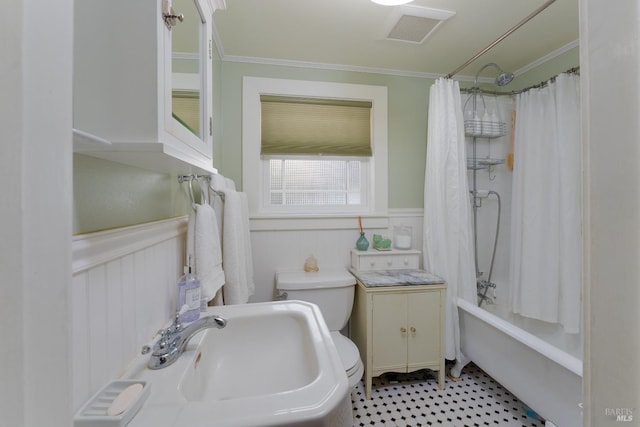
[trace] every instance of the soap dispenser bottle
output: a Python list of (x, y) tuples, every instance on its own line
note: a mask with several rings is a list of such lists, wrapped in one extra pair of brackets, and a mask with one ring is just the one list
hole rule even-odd
[(192, 272), (191, 260), (191, 256), (189, 256), (188, 264), (184, 269), (184, 275), (180, 277), (178, 285), (178, 301), (179, 321), (183, 323), (192, 322), (196, 320), (200, 317), (201, 301), (201, 287), (200, 282)]

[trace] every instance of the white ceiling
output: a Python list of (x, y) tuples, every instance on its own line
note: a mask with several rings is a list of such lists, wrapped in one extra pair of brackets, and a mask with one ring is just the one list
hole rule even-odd
[[(415, 75), (445, 75), (453, 71), (541, 6), (547, 0), (415, 0), (408, 5), (456, 11), (456, 15), (444, 22), (422, 44), (385, 40), (387, 33), (399, 15), (401, 6), (382, 6), (367, 0), (226, 0), (226, 9), (214, 13), (214, 26), (218, 47), (224, 60), (244, 60), (267, 63), (319, 66), (329, 68), (377, 71)], [(461, 72), (456, 77), (472, 76), (486, 63), (495, 62), (507, 71), (522, 72), (531, 64), (547, 56), (577, 44), (578, 34), (578, 0), (558, 0)]]

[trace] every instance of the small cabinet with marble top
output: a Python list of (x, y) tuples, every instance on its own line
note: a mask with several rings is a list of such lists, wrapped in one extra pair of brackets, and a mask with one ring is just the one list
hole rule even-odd
[(380, 270), (360, 271), (352, 268), (351, 272), (357, 278), (356, 293), (350, 326), (350, 337), (357, 345), (365, 365), (365, 391), (367, 400), (371, 398), (372, 378), (387, 372), (407, 373), (426, 368), (438, 372), (438, 384), (440, 389), (444, 388), (445, 361), (444, 357), (445, 343), (444, 331), (445, 321), (446, 284), (444, 280), (423, 270), (413, 269)]

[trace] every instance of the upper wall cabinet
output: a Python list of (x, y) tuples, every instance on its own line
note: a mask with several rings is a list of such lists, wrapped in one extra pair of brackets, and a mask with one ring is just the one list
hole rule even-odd
[(212, 14), (216, 10), (224, 7), (224, 0), (150, 0), (140, 1), (118, 0), (83, 0), (74, 2), (74, 151), (81, 153), (143, 168), (170, 173), (216, 173), (212, 161)]

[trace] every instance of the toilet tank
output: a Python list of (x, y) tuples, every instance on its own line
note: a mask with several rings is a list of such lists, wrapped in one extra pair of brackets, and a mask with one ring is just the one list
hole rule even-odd
[(330, 331), (339, 331), (345, 327), (351, 314), (353, 304), (356, 280), (354, 276), (345, 270), (323, 271), (316, 272), (276, 272), (276, 286), (279, 295), (284, 296), (289, 300), (300, 300), (313, 303), (318, 305)]

